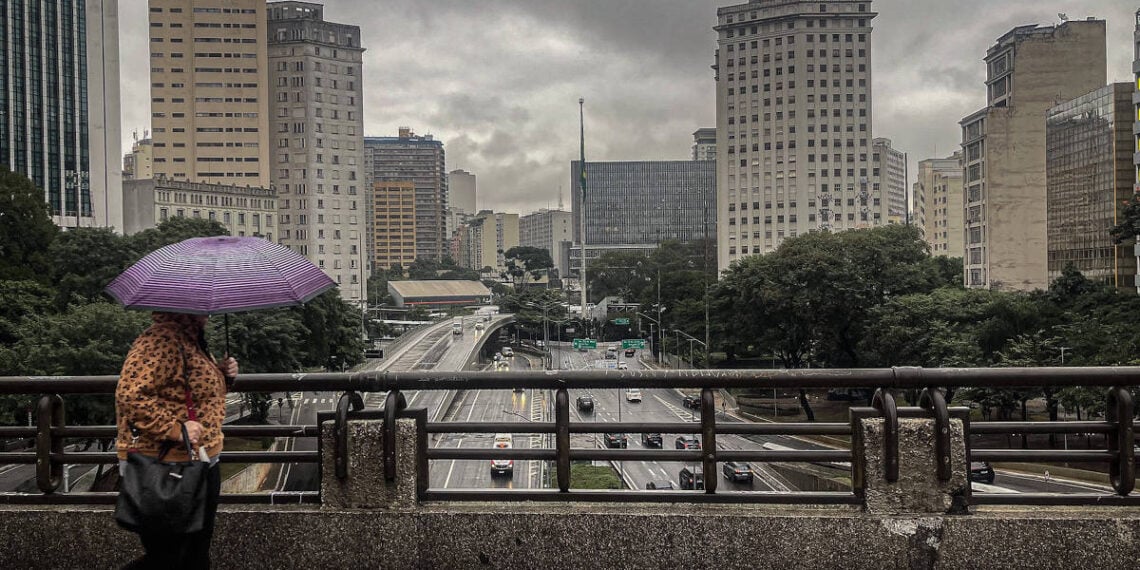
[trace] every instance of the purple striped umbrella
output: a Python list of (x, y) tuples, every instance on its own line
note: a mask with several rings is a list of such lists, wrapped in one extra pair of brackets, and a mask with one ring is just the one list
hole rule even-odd
[(286, 247), (261, 238), (220, 236), (188, 239), (159, 249), (147, 255), (120, 275), (105, 290), (127, 308), (156, 311), (197, 314), (220, 314), (301, 304), (336, 286), (335, 282), (307, 259)]

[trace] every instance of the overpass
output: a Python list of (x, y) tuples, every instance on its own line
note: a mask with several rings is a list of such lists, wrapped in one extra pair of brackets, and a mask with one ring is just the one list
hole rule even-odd
[[(541, 371), (497, 373), (423, 371), (296, 375), (244, 375), (235, 387), (244, 391), (337, 390), (338, 407), (306, 425), (227, 427), (227, 435), (303, 436), (317, 442), (312, 452), (223, 452), (222, 462), (266, 461), (320, 464), (319, 491), (284, 498), (270, 493), (225, 495), (213, 551), (220, 567), (270, 566), (501, 567), (581, 566), (679, 568), (733, 566), (965, 568), (990, 567), (1133, 567), (1140, 556), (1140, 499), (1133, 495), (1136, 465), (1130, 387), (1135, 387), (1138, 368), (944, 369), (872, 369), (868, 370), (740, 371)], [(67, 427), (60, 411), (60, 395), (110, 392), (115, 378), (0, 378), (0, 394), (42, 392), (34, 427), (0, 427), (0, 436), (38, 437), (35, 451), (0, 454), (0, 462), (36, 464), (39, 493), (0, 493), (0, 527), (21, 538), (0, 543), (0, 557), (15, 567), (119, 566), (130, 559), (133, 540), (115, 527), (109, 512), (114, 494), (58, 492), (63, 464), (113, 462), (113, 454), (66, 452), (64, 438), (112, 435), (113, 427)], [(971, 422), (967, 409), (946, 406), (940, 386), (1104, 386), (1109, 412), (1102, 422)], [(757, 387), (878, 387), (874, 407), (853, 408), (847, 422), (765, 424), (725, 421), (713, 398), (720, 388)], [(967, 473), (972, 460), (1107, 463), (1112, 487), (1067, 493), (975, 493)], [(552, 392), (552, 422), (432, 421), (427, 408), (401, 404), (409, 391), (512, 391), (517, 388)], [(700, 390), (698, 421), (597, 423), (572, 420), (570, 393), (633, 388), (660, 395), (682, 387)], [(575, 461), (674, 461), (704, 468), (705, 489), (688, 491), (595, 490), (570, 488), (570, 472)], [(727, 460), (767, 465), (829, 463), (850, 465), (848, 490), (742, 491), (720, 483), (717, 470)], [(436, 466), (445, 461), (487, 462), (492, 456), (550, 463), (552, 476), (542, 487), (450, 488), (434, 484)], [(970, 434), (1089, 433), (1106, 435), (1104, 450), (973, 449)], [(696, 434), (700, 450), (598, 449), (582, 443), (581, 435), (608, 432)], [(737, 435), (828, 436), (849, 438), (850, 449), (724, 449), (717, 441)], [(504, 451), (481, 447), (429, 447), (431, 435), (498, 433), (544, 434), (550, 445)], [(897, 406), (893, 389), (925, 390), (920, 407)], [(362, 408), (353, 393), (386, 393), (379, 408)]]

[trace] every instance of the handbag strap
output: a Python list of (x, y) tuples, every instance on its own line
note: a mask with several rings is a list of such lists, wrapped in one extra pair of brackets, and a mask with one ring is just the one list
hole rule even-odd
[[(179, 352), (182, 358), (183, 368), (182, 378), (183, 382), (188, 421), (198, 421), (198, 416), (196, 407), (194, 403), (188, 378), (189, 374), (188, 368), (189, 364), (187, 355), (183, 346), (180, 343), (178, 346)], [(129, 449), (136, 449), (136, 445), (139, 433), (136, 427), (132, 424), (127, 424), (132, 436), (131, 443)], [(188, 452), (193, 453), (188, 438), (188, 433), (183, 422), (182, 427), (183, 438), (187, 448)], [(161, 459), (166, 453), (171, 446), (165, 441), (160, 445), (159, 458)]]

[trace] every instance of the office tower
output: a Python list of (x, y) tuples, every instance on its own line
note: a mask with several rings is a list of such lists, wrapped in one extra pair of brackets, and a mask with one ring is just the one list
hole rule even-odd
[(267, 4), (268, 55), (272, 121), (270, 180), (279, 198), (280, 242), (304, 255), (338, 282), (343, 300), (362, 301), (368, 257), (365, 253), (367, 198), (365, 191), (362, 92), (362, 47), (359, 27), (324, 20), (324, 6), (308, 2), (283, 1)]
[(53, 222), (62, 227), (111, 227), (122, 232), (122, 208), (118, 33), (118, 9), (116, 0), (59, 1), (14, 0), (0, 3), (0, 164), (31, 179), (43, 192)]
[[(649, 252), (666, 240), (689, 242), (715, 237), (716, 217), (715, 211), (716, 161), (673, 161), (587, 162), (585, 208), (580, 191), (572, 193), (572, 212), (575, 243), (581, 243), (579, 217), (584, 210), (585, 218), (587, 260), (595, 259), (608, 251), (634, 251)], [(571, 187), (576, 187), (581, 171), (580, 161), (571, 161)], [(576, 245), (570, 252), (570, 267), (580, 268), (581, 250)]]
[[(152, 132), (154, 177), (184, 181), (270, 187), (268, 77), (265, 0), (149, 0)], [(304, 124), (290, 121), (290, 127)]]
[(398, 264), (405, 269), (415, 261), (415, 184), (409, 180), (400, 182), (375, 182), (372, 188), (373, 243), (372, 256), (372, 266), (375, 271), (385, 271)]
[(692, 160), (716, 160), (716, 128), (701, 128), (693, 133)]
[(273, 190), (260, 187), (187, 182), (169, 179), (140, 178), (124, 181), (124, 233), (131, 234), (152, 228), (172, 218), (178, 217), (218, 221), (234, 236), (258, 236), (270, 241), (276, 240), (277, 199)]
[(871, 21), (875, 16), (870, 1), (832, 0), (823, 2), (754, 0), (718, 9), (718, 48), (715, 55), (717, 122), (717, 237), (718, 267), (722, 270), (743, 256), (772, 251), (786, 238), (817, 229), (845, 230), (886, 224), (889, 200), (871, 173)]
[(569, 244), (573, 242), (573, 218), (571, 212), (559, 210), (541, 209), (534, 213), (519, 218), (519, 245), (547, 250), (550, 254), (554, 267), (558, 269), (561, 276), (569, 273), (569, 260), (566, 254), (567, 250), (563, 244)]
[[(445, 235), (449, 240), (453, 239), (458, 228), (469, 220), (476, 212), (476, 175), (458, 168), (448, 173), (448, 206), (446, 214), (446, 226)], [(449, 252), (452, 258), (458, 262), (457, 258)]]
[(887, 203), (887, 219), (889, 223), (907, 223), (909, 205), (907, 200), (906, 181), (906, 154), (900, 150), (893, 148), (891, 140), (887, 138), (873, 138), (872, 143), (872, 178), (880, 182), (880, 188)]
[(489, 267), (494, 274), (487, 277), (499, 277), (506, 272), (506, 252), (519, 245), (519, 214), (497, 213), (486, 210), (477, 213), (469, 223), (470, 238), (469, 239), (472, 268), (482, 272)]
[(1106, 26), (1104, 20), (1068, 21), (1056, 26), (1021, 25), (1004, 34), (987, 50), (987, 106), (961, 120), (966, 202), (966, 234), (965, 283), (968, 287), (1019, 290), (1043, 289), (1047, 287), (1046, 182), (1046, 113), (1052, 106), (1104, 86), (1106, 79)]
[(962, 257), (964, 253), (963, 241), (964, 215), (961, 150), (948, 157), (927, 159), (919, 162), (917, 180), (914, 184), (914, 204), (911, 222), (921, 229), (933, 255), (952, 257)]
[(1046, 133), (1047, 225), (1048, 282), (1057, 279), (1067, 265), (1072, 264), (1089, 279), (1117, 287), (1135, 290), (1137, 269), (1132, 245), (1116, 245), (1110, 233), (1126, 203), (1133, 195), (1134, 178), (1133, 159), (1133, 84), (1116, 82), (1050, 108), (1047, 115)]
[(449, 245), (446, 233), (446, 212), (448, 205), (448, 183), (445, 166), (445, 154), (442, 142), (434, 139), (431, 135), (417, 136), (407, 127), (400, 127), (398, 137), (365, 137), (366, 173), (370, 185), (380, 182), (413, 182), (416, 189), (416, 258), (439, 260), (449, 252)]

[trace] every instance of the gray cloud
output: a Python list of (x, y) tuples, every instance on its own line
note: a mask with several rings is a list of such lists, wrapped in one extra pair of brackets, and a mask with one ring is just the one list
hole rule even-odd
[[(341, 0), (325, 2), (328, 19), (361, 25), (366, 51), (364, 73), (365, 133), (390, 136), (402, 125), (444, 141), (450, 168), (464, 168), (479, 176), (479, 207), (523, 213), (557, 204), (560, 186), (569, 204), (569, 162), (578, 156), (578, 97), (586, 98), (587, 159), (592, 160), (687, 159), (693, 130), (715, 123), (715, 86), (711, 69), (715, 38), (716, 8), (733, 1), (685, 0)], [(1045, 0), (877, 0), (873, 48), (874, 135), (888, 137), (915, 162), (934, 155), (946, 155), (958, 146), (958, 120), (984, 105), (984, 53), (996, 38), (1015, 25), (1053, 23), (1060, 11), (1075, 19), (1091, 15), (1108, 20), (1109, 81), (1131, 81), (1133, 6), (1123, 0), (1075, 1)], [(124, 135), (128, 144), (131, 130), (149, 128), (149, 79), (146, 2), (120, 1)]]

